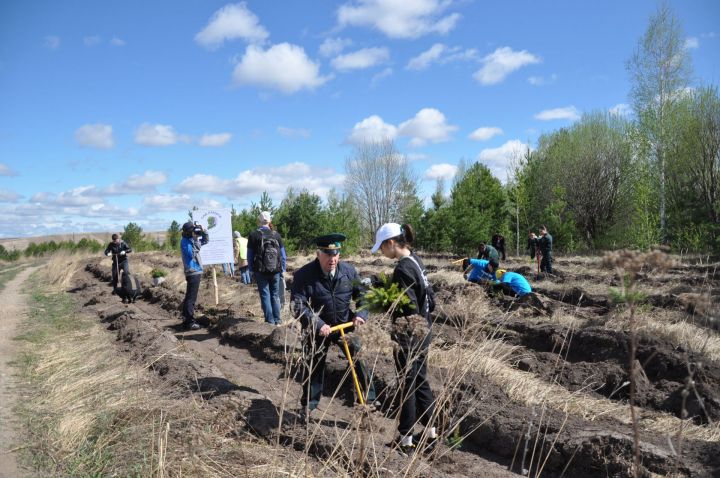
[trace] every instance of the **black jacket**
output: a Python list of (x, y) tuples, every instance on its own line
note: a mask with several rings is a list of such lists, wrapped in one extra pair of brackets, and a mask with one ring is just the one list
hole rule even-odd
[(548, 233), (538, 239), (538, 247), (544, 257), (551, 257), (552, 251), (552, 246), (553, 240), (552, 236)]
[(394, 314), (394, 318), (414, 314), (418, 314), (424, 317), (430, 323), (430, 307), (427, 291), (429, 284), (426, 273), (424, 264), (414, 252), (411, 252), (411, 256), (415, 261), (411, 260), (410, 256), (401, 258), (398, 262), (392, 276), (392, 282), (397, 283), (410, 299), (410, 303), (400, 310), (396, 310)]
[(497, 249), (499, 251), (504, 251), (505, 249), (505, 240), (504, 236), (497, 234), (493, 236), (491, 242), (493, 247)]
[(355, 300), (357, 307), (362, 307), (365, 289), (360, 283), (360, 279), (355, 268), (351, 265), (343, 262), (338, 263), (335, 275), (331, 282), (323, 272), (317, 259), (296, 270), (294, 275), (291, 293), (292, 310), (296, 318), (300, 318), (303, 328), (308, 327), (312, 322), (317, 333), (323, 325), (333, 326), (351, 321), (355, 316), (359, 316), (367, 320), (368, 311), (353, 311), (351, 307), (351, 300)]
[[(127, 253), (131, 253), (132, 250), (122, 239), (118, 245), (114, 242), (110, 242), (105, 251), (105, 255), (112, 252), (112, 259), (114, 263), (119, 259), (120, 263), (124, 262), (127, 258)], [(120, 251), (124, 251), (126, 254), (120, 256)]]
[(486, 259), (495, 264), (495, 265), (499, 264), (500, 258), (498, 251), (492, 246), (486, 244), (485, 249), (482, 253), (478, 255), (478, 259)]

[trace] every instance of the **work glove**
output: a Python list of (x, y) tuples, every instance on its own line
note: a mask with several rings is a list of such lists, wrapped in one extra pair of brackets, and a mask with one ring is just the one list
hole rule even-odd
[(126, 253), (126, 251), (122, 251), (121, 250), (120, 255), (125, 255)]
[(112, 255), (111, 252), (109, 252), (105, 255), (108, 257), (110, 257)]

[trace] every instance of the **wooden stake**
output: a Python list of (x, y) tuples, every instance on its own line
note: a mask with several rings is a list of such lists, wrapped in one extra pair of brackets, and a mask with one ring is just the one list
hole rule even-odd
[(216, 268), (213, 264), (212, 271), (213, 279), (213, 283), (215, 294), (215, 305), (217, 306), (219, 303), (219, 296), (217, 280), (217, 275)]

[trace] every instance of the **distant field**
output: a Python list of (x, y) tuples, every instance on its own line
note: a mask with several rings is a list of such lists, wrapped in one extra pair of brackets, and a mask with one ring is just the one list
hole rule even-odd
[[(109, 242), (113, 232), (102, 232), (98, 233), (75, 233), (54, 235), (18, 238), (10, 238), (0, 239), (0, 245), (11, 251), (16, 249), (23, 250), (32, 242), (37, 244), (44, 242), (55, 241), (57, 242), (70, 240), (76, 242), (83, 238), (94, 239), (102, 243)], [(155, 232), (148, 232), (144, 234), (157, 240), (163, 244), (165, 237), (165, 231), (157, 231)]]

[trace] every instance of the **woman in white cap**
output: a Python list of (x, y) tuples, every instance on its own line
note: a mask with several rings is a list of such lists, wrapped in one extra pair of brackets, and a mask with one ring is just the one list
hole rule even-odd
[[(392, 276), (392, 282), (397, 283), (410, 299), (410, 303), (392, 312), (393, 327), (392, 338), (398, 345), (395, 349), (395, 364), (400, 377), (401, 388), (400, 392), (401, 408), (398, 428), (400, 435), (398, 446), (403, 453), (412, 453), (419, 442), (425, 441), (427, 450), (433, 448), (437, 439), (436, 427), (430, 425), (434, 415), (434, 397), (427, 378), (428, 351), (431, 339), (431, 328), (430, 313), (434, 308), (434, 294), (426, 274), (424, 265), (421, 260), (410, 248), (415, 236), (412, 226), (406, 224), (386, 223), (378, 229), (372, 254), (380, 250), (386, 258), (398, 260)], [(425, 427), (425, 433), (413, 436), (413, 428), (419, 420)]]

